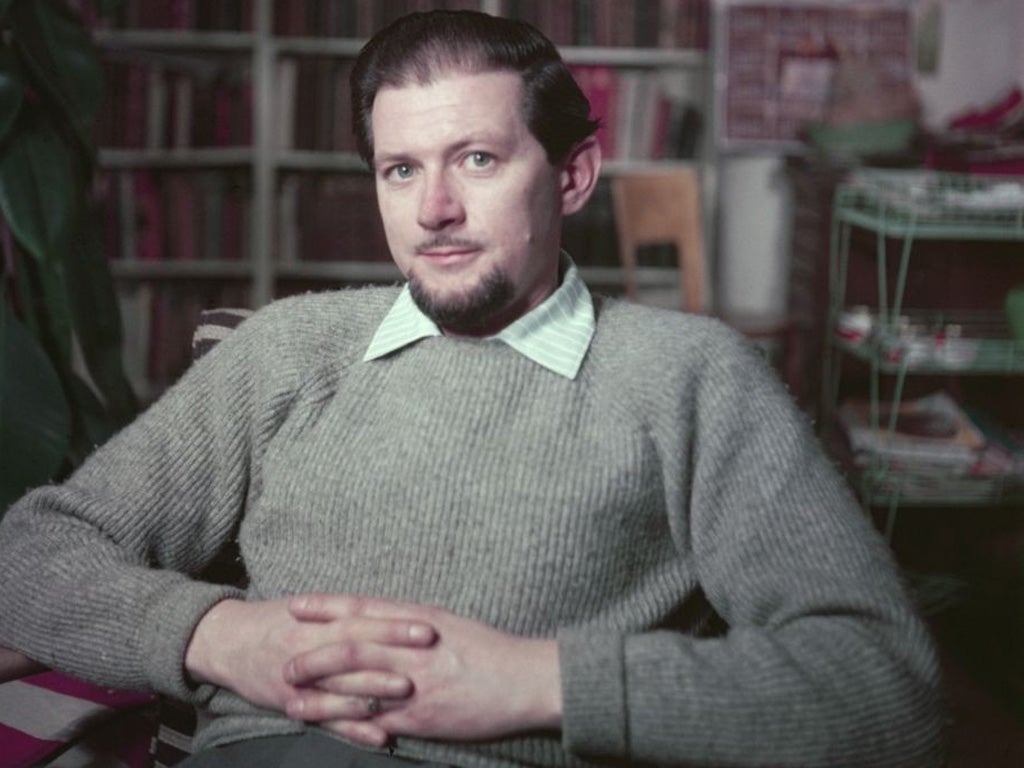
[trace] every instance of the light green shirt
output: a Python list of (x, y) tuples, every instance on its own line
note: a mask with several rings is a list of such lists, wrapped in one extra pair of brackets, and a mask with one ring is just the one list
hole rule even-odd
[[(595, 332), (595, 322), (592, 298), (576, 267), (568, 256), (563, 253), (564, 277), (558, 289), (541, 304), (490, 338), (505, 343), (529, 359), (572, 381), (577, 375)], [(378, 359), (427, 337), (443, 335), (436, 324), (422, 312), (412, 298), (406, 285), (377, 330), (363, 358), (363, 362)]]

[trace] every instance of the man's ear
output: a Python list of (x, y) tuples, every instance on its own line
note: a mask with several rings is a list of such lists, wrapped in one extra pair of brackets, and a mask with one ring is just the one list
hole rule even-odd
[(590, 136), (574, 146), (562, 162), (560, 176), (562, 204), (562, 215), (569, 215), (581, 209), (590, 197), (596, 186), (601, 167), (601, 149), (595, 136)]

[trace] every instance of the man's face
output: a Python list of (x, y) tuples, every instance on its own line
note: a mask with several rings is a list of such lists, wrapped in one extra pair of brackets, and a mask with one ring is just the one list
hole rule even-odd
[(391, 254), (408, 281), (416, 303), (446, 331), (478, 335), (494, 333), (542, 302), (556, 288), (562, 209), (558, 169), (548, 163), (544, 149), (527, 128), (522, 113), (522, 83), (519, 75), (511, 72), (450, 73), (430, 84), (382, 88), (376, 95), (372, 112), (375, 178), (379, 205)]

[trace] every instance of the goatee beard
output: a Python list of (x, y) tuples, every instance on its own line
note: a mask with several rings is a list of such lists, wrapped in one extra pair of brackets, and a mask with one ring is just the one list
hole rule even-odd
[(512, 283), (502, 270), (495, 270), (485, 275), (477, 285), (464, 294), (453, 296), (443, 300), (434, 298), (414, 275), (410, 275), (408, 282), (411, 296), (418, 308), (442, 330), (461, 335), (483, 335), (493, 331), (503, 313), (507, 311), (514, 295)]

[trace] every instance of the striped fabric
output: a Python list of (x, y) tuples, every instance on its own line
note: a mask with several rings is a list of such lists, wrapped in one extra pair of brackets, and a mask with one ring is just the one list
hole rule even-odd
[(0, 768), (23, 768), (46, 765), (52, 768), (81, 768), (100, 765), (112, 768), (144, 768), (149, 765), (149, 751), (154, 722), (153, 695), (102, 688), (56, 672), (46, 672), (0, 685)]
[(159, 703), (158, 720), (158, 729), (151, 748), (152, 768), (171, 768), (193, 752), (192, 742), (197, 723), (197, 713), (191, 705), (164, 697)]
[[(561, 285), (545, 302), (494, 336), (529, 359), (565, 378), (575, 379), (595, 332), (594, 310), (590, 294), (571, 259), (563, 252), (564, 277)], [(378, 328), (363, 358), (365, 362), (378, 359), (424, 338), (441, 335), (441, 331), (415, 304), (406, 286)]]
[(193, 359), (198, 359), (221, 340), (244, 320), (252, 314), (252, 310), (239, 308), (220, 308), (202, 311), (192, 341), (192, 353)]

